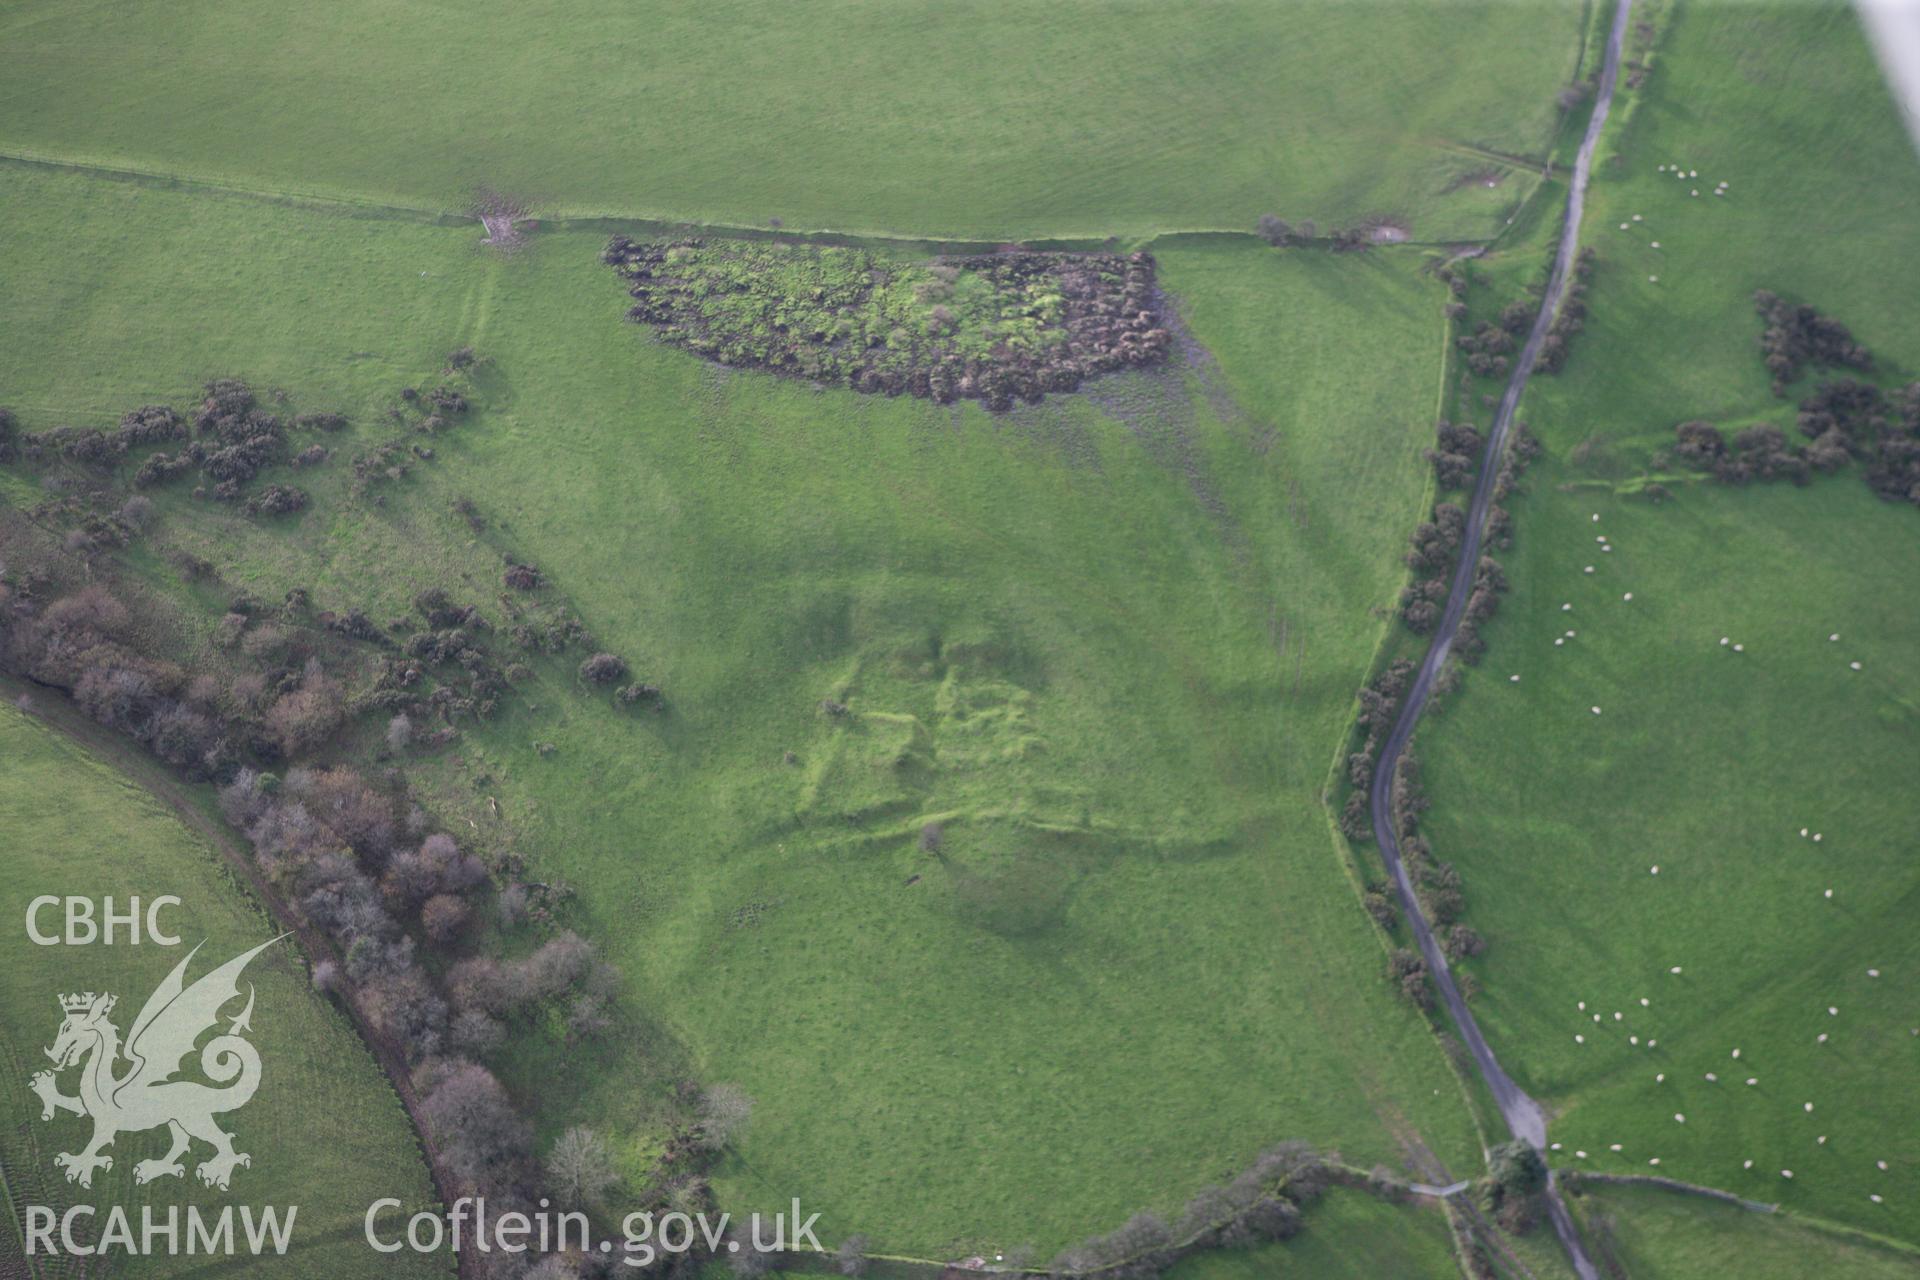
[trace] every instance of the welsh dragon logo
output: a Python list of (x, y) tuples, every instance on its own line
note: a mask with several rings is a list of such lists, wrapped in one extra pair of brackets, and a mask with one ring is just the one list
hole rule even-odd
[[(199, 1070), (219, 1088), (192, 1080), (173, 1080), (204, 1033), (217, 1027), (222, 1008), (240, 995), (238, 978), (248, 963), (279, 937), (243, 953), (187, 987), (183, 978), (198, 946), (179, 963), (146, 1001), (123, 1042), (110, 1017), (118, 997), (90, 992), (59, 997), (64, 1019), (54, 1044), (44, 1052), (56, 1067), (33, 1074), (29, 1084), (43, 1102), (43, 1121), (64, 1110), (94, 1120), (92, 1140), (78, 1153), (60, 1153), (54, 1158), (68, 1180), (89, 1188), (95, 1170), (110, 1170), (114, 1160), (104, 1152), (120, 1133), (168, 1127), (172, 1146), (163, 1157), (138, 1161), (133, 1170), (136, 1183), (185, 1174), (181, 1160), (195, 1138), (214, 1147), (214, 1155), (200, 1161), (195, 1172), (204, 1184), (226, 1190), (235, 1167), (251, 1165), (250, 1155), (234, 1150), (233, 1136), (216, 1125), (215, 1115), (240, 1109), (253, 1097), (262, 1075), (258, 1050), (241, 1036), (249, 1030), (255, 995), (249, 983), (245, 1007), (230, 1019), (226, 1032), (210, 1039), (199, 1051)], [(60, 1093), (56, 1074), (80, 1066), (77, 1097)], [(123, 1057), (127, 1068), (115, 1072)]]

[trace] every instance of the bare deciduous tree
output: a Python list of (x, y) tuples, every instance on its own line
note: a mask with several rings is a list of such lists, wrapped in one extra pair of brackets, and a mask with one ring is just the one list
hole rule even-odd
[(584, 1126), (575, 1126), (565, 1131), (555, 1142), (547, 1159), (546, 1168), (554, 1190), (563, 1202), (578, 1206), (599, 1207), (607, 1193), (619, 1180), (609, 1147), (596, 1133)]
[(706, 1090), (699, 1104), (699, 1123), (702, 1145), (711, 1150), (719, 1150), (728, 1146), (743, 1129), (750, 1118), (754, 1105), (751, 1097), (737, 1084), (722, 1083)]
[(868, 1268), (867, 1250), (869, 1242), (865, 1234), (856, 1234), (845, 1238), (836, 1252), (836, 1265), (842, 1275), (856, 1278), (864, 1275)]

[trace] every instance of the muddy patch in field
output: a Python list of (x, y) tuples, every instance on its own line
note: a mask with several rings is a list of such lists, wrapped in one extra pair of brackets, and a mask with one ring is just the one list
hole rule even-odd
[(486, 234), (482, 241), (484, 245), (504, 253), (516, 252), (526, 246), (528, 232), (538, 224), (533, 221), (529, 202), (492, 188), (481, 187), (475, 194), (468, 211), (481, 222)]
[[(1217, 419), (1230, 428), (1247, 420), (1225, 389), (1224, 381), (1210, 354), (1167, 309), (1171, 324), (1177, 326), (1175, 348), (1179, 357), (1162, 366), (1106, 380), (1087, 389), (1087, 398), (1110, 418), (1124, 427), (1156, 463), (1182, 476), (1195, 500), (1219, 526), (1224, 541), (1238, 555), (1246, 554), (1245, 540), (1204, 455), (1199, 440), (1199, 401), (1204, 396)], [(1262, 448), (1260, 435), (1241, 433), (1246, 444), (1257, 452)]]

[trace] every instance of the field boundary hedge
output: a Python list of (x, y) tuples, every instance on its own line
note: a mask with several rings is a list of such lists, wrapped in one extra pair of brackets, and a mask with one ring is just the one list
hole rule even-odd
[[(1088, 235), (1023, 239), (1017, 241), (956, 239), (915, 233), (826, 228), (804, 229), (652, 217), (603, 211), (543, 214), (527, 221), (548, 230), (620, 233), (653, 238), (704, 233), (728, 238), (780, 241), (854, 247), (869, 246), (916, 251), (931, 255), (992, 253), (1012, 243), (1032, 251), (1084, 252), (1150, 245), (1167, 237), (1258, 239), (1253, 227), (1176, 227), (1137, 237)], [(64, 172), (162, 189), (225, 195), (284, 207), (441, 227), (481, 226), (481, 215), (467, 210), (402, 204), (343, 193), (257, 187), (203, 175), (53, 155), (16, 147), (0, 147), (0, 165)], [(1431, 249), (1494, 243), (1498, 236), (1485, 240), (1400, 241), (1368, 248)], [(1323, 249), (1333, 242), (1324, 237), (1311, 243)]]

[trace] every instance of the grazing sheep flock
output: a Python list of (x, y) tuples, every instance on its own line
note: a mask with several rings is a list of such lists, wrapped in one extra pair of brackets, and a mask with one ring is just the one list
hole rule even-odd
[[(1683, 1057), (1706, 1049), (1689, 1042), (1691, 1036), (1678, 1036), (1679, 1044), (1671, 1044), (1665, 1052), (1673, 1060), (1662, 1059), (1648, 1065), (1659, 1065), (1660, 1069), (1651, 1074), (1656, 1085), (1667, 1087), (1668, 1065), (1678, 1074), (1674, 1080), (1676, 1095), (1665, 1099), (1668, 1105), (1646, 1116), (1647, 1121), (1659, 1121), (1660, 1115), (1671, 1115), (1674, 1125), (1686, 1126), (1690, 1132), (1684, 1136), (1697, 1154), (1700, 1137), (1707, 1133), (1723, 1140), (1727, 1132), (1758, 1132), (1770, 1140), (1783, 1139), (1796, 1145), (1808, 1141), (1821, 1152), (1816, 1167), (1808, 1167), (1800, 1162), (1811, 1157), (1789, 1157), (1788, 1162), (1780, 1159), (1785, 1152), (1755, 1151), (1755, 1155), (1741, 1159), (1740, 1170), (1752, 1175), (1758, 1168), (1775, 1167), (1781, 1182), (1793, 1182), (1797, 1166), (1803, 1183), (1818, 1189), (1824, 1172), (1838, 1167), (1836, 1161), (1862, 1161), (1867, 1154), (1859, 1150), (1859, 1133), (1852, 1140), (1843, 1132), (1817, 1134), (1791, 1126), (1792, 1119), (1806, 1119), (1814, 1114), (1814, 1099), (1801, 1097), (1801, 1109), (1793, 1114), (1791, 1098), (1778, 1097), (1781, 1082), (1810, 1069), (1806, 1059), (1792, 1060), (1788, 1045), (1805, 1046), (1804, 1031), (1817, 1031), (1812, 1040), (1817, 1047), (1832, 1044), (1852, 1044), (1868, 1038), (1863, 1030), (1858, 1039), (1850, 1023), (1829, 1023), (1842, 1029), (1838, 1039), (1835, 1032), (1819, 1031), (1804, 1026), (1808, 1018), (1818, 1016), (1818, 1007), (1825, 1007), (1827, 1019), (1839, 1019), (1845, 992), (1821, 992), (1837, 998), (1832, 1003), (1822, 999), (1817, 1007), (1802, 1006), (1790, 1016), (1799, 1020), (1799, 1026), (1783, 1030), (1769, 1028), (1770, 1034), (1755, 1034), (1755, 1028), (1741, 1032), (1741, 1038), (1754, 1037), (1748, 1044), (1736, 1044), (1710, 1051), (1712, 1055), (1726, 1054), (1726, 1059), (1740, 1063), (1740, 1071), (1750, 1071), (1748, 1076), (1731, 1070), (1727, 1082), (1741, 1082), (1743, 1090), (1684, 1099), (1684, 1091), (1701, 1085), (1718, 1086), (1721, 1077), (1704, 1061), (1685, 1062)], [(1600, 1054), (1596, 1071), (1610, 1076), (1614, 1065), (1604, 1057), (1609, 1051), (1605, 1029), (1610, 1026), (1624, 1034), (1624, 1044), (1651, 1057), (1662, 1054), (1657, 1036), (1650, 1036), (1648, 1023), (1655, 1019), (1649, 998), (1641, 995), (1637, 1002), (1642, 1012), (1630, 1019), (1624, 1011), (1614, 1011), (1611, 1020), (1590, 1008), (1590, 999), (1599, 1008), (1604, 995), (1588, 992), (1589, 997), (1573, 1002), (1584, 1022), (1576, 1025), (1572, 1037), (1581, 1054)], [(1818, 635), (1754, 635), (1755, 658), (1745, 659), (1748, 639), (1727, 633), (1718, 637), (1718, 645), (1707, 645), (1714, 633), (1686, 635), (1675, 628), (1669, 632), (1678, 647), (1701, 647), (1708, 650), (1725, 649), (1756, 665), (1729, 669), (1724, 679), (1739, 681), (1753, 677), (1779, 677), (1778, 657), (1783, 651), (1807, 657), (1807, 651), (1796, 646), (1818, 639)], [(1602, 652), (1609, 638), (1606, 613), (1602, 609), (1596, 624), (1584, 629), (1587, 637), (1575, 643), (1579, 632), (1564, 626), (1551, 629), (1551, 662), (1574, 662), (1574, 668), (1562, 668), (1560, 679), (1575, 690), (1566, 701), (1555, 699), (1555, 714), (1568, 718), (1578, 709), (1578, 692), (1593, 696), (1597, 689), (1580, 689), (1587, 652), (1573, 653), (1587, 645), (1599, 645)], [(1646, 868), (1650, 879), (1661, 879), (1661, 885), (1639, 891), (1666, 894), (1697, 894), (1709, 899), (1715, 893), (1715, 887), (1709, 883), (1694, 883), (1706, 877), (1689, 877), (1692, 867), (1684, 849), (1668, 856), (1668, 866), (1655, 862)], [(1824, 869), (1833, 870), (1833, 864), (1807, 864), (1804, 853), (1813, 851), (1809, 847), (1792, 865), (1791, 875), (1808, 879), (1796, 879), (1800, 889), (1793, 890), (1793, 906), (1780, 905), (1781, 912), (1804, 912), (1811, 909), (1811, 889), (1820, 889), (1820, 901), (1841, 911), (1841, 901), (1863, 896), (1851, 888), (1848, 894), (1838, 894), (1839, 887), (1806, 881)], [(1671, 253), (1684, 250), (1684, 228), (1676, 230), (1670, 226), (1658, 226), (1657, 233), (1662, 238), (1647, 238), (1647, 231), (1656, 229), (1647, 224), (1647, 214), (1636, 213), (1618, 224), (1620, 232), (1640, 237), (1640, 242), (1623, 242), (1631, 248), (1620, 249), (1623, 258), (1632, 253)], [(1568, 1148), (1559, 1142), (1551, 1142), (1548, 1149), (1558, 1154), (1570, 1150), (1573, 1161), (1590, 1161), (1590, 1156), (1603, 1164), (1608, 1155), (1627, 1155), (1629, 1142), (1608, 1142), (1609, 1134), (1588, 1129), (1575, 1135), (1586, 1143), (1586, 1148)], [(1625, 723), (1627, 733), (1646, 733), (1647, 723), (1664, 713), (1657, 708), (1644, 714), (1631, 686), (1602, 699), (1613, 712), (1625, 711), (1610, 719)], [(1673, 1176), (1681, 1176), (1716, 1186), (1736, 1181), (1730, 1170), (1718, 1171), (1711, 1165), (1702, 1165), (1687, 1151), (1667, 1150), (1664, 1156), (1676, 1163)], [(1697, 198), (1703, 189), (1693, 183), (1699, 181), (1699, 170), (1663, 162), (1657, 169), (1661, 175), (1671, 175), (1688, 190), (1688, 198)], [(1908, 1169), (1920, 1158), (1920, 1123), (1888, 1135), (1895, 1140), (1904, 1140), (1911, 1149), (1899, 1163)], [(1601, 555), (1612, 555), (1619, 546), (1603, 528), (1603, 514), (1595, 509), (1589, 517), (1595, 544)], [(1847, 671), (1863, 672), (1865, 655), (1847, 656), (1841, 651), (1819, 651), (1811, 655), (1817, 665), (1824, 654), (1829, 665), (1837, 655), (1847, 663)], [(1821, 843), (1820, 854), (1824, 854), (1824, 833), (1808, 826), (1799, 828), (1799, 836), (1811, 846)], [(1540, 683), (1540, 677), (1528, 677), (1528, 695), (1557, 689), (1552, 677), (1546, 677), (1546, 683)], [(1733, 182), (1720, 177), (1711, 187), (1711, 194), (1722, 201), (1729, 197)], [(1623, 583), (1602, 583), (1618, 591), (1620, 604), (1632, 603), (1636, 594)], [(1645, 1167), (1660, 1168), (1663, 1155), (1646, 1155), (1644, 1150), (1632, 1154), (1635, 1163), (1645, 1158)], [(1632, 552), (1609, 564), (1612, 572), (1632, 572)], [(1885, 1205), (1885, 1196), (1861, 1187), (1859, 1192), (1875, 1205)], [(1642, 608), (1651, 608), (1656, 619), (1661, 611), (1661, 595), (1656, 592)], [(1587, 562), (1580, 567), (1581, 576), (1602, 576), (1596, 562)], [(1828, 1114), (1846, 1110), (1843, 1105), (1822, 1103), (1822, 1123), (1827, 1123)], [(1684, 974), (1684, 964), (1670, 963), (1667, 968), (1668, 977), (1679, 980)], [(1711, 969), (1715, 966), (1713, 956), (1690, 956), (1689, 960)], [(1564, 598), (1556, 612), (1571, 614), (1578, 601)], [(1669, 216), (1676, 224), (1681, 219), (1668, 207), (1655, 210), (1655, 218)], [(1831, 646), (1841, 644), (1841, 632), (1831, 628), (1825, 638)], [(1874, 1158), (1874, 1169), (1882, 1174), (1889, 1173), (1889, 1160)], [(1673, 1001), (1663, 1000), (1665, 1020), (1677, 1016)], [(1513, 670), (1507, 679), (1510, 685), (1521, 688), (1521, 670)], [(1688, 944), (1688, 935), (1679, 932), (1671, 941), (1677, 949)], [(1729, 1020), (1740, 1016), (1740, 1006), (1728, 1011), (1721, 1009), (1715, 1012)], [(1659, 284), (1660, 276), (1651, 271), (1651, 262), (1644, 266), (1649, 284)], [(1864, 970), (1869, 979), (1880, 979), (1883, 970), (1877, 965)], [(1601, 716), (1601, 705), (1589, 700), (1588, 709), (1594, 718)], [(1760, 1072), (1765, 1070), (1774, 1089), (1763, 1088)], [(1671, 250), (1666, 245), (1675, 233), (1683, 237)], [(1688, 1084), (1688, 1069), (1692, 1069), (1701, 1084)], [(1693, 1103), (1686, 1109), (1674, 1109), (1671, 1103)], [(1820, 1082), (1808, 1089), (1826, 1087), (1826, 1079), (1820, 1076)], [(1645, 622), (1645, 614), (1636, 614), (1636, 622)], [(1768, 1057), (1773, 1047), (1778, 1045), (1778, 1054)], [(1912, 1034), (1920, 1037), (1920, 1027), (1913, 1027)], [(1737, 1110), (1731, 1115), (1725, 1112), (1726, 1106)], [(1609, 740), (1618, 731), (1609, 727)], [(1595, 608), (1593, 603), (1585, 603), (1581, 608)], [(1867, 1052), (1884, 1052), (1884, 1048), (1875, 1048)], [(1840, 835), (1841, 846), (1845, 846), (1845, 835)], [(1636, 1079), (1645, 1080), (1644, 1076), (1634, 1072)], [(1587, 759), (1603, 763), (1591, 754)], [(1725, 1125), (1739, 1125), (1729, 1131)], [(1895, 1195), (1895, 1204), (1904, 1198)], [(1583, 1056), (1579, 1061), (1595, 1061)], [(1543, 603), (1544, 608), (1551, 608), (1551, 603)]]
[[(1577, 1010), (1593, 1024), (1607, 1025), (1608, 1020), (1626, 1030), (1625, 1011), (1614, 1011), (1610, 1020), (1588, 1010), (1588, 1000), (1575, 1001)], [(1654, 1051), (1659, 1039), (1643, 1036), (1638, 1028), (1627, 1033), (1627, 1045)], [(1717, 644), (1736, 654), (1745, 654), (1745, 641), (1724, 634)], [(1578, 635), (1575, 629), (1565, 629), (1552, 638), (1555, 649), (1563, 649)], [(1612, 552), (1617, 544), (1606, 533), (1599, 533), (1594, 540), (1604, 554)], [(1821, 843), (1824, 833), (1802, 826), (1798, 835), (1811, 843)], [(1606, 1153), (1621, 1154), (1626, 1150), (1624, 1142), (1604, 1143)], [(1758, 1074), (1741, 1077), (1746, 1088), (1758, 1089), (1761, 1082)], [(1567, 599), (1559, 604), (1561, 614), (1574, 612), (1576, 602)], [(1706, 1084), (1718, 1084), (1719, 1076), (1709, 1069), (1701, 1075)], [(1738, 1046), (1729, 1049), (1730, 1060), (1743, 1061), (1744, 1049)], [(1672, 1112), (1673, 1123), (1685, 1126), (1689, 1121), (1685, 1112)], [(1576, 1031), (1572, 1038), (1580, 1047), (1588, 1044), (1586, 1031)], [(1841, 1013), (1837, 1004), (1825, 1005), (1826, 1016), (1837, 1018)], [(1577, 1161), (1589, 1160), (1588, 1150), (1576, 1149), (1570, 1154)], [(1781, 1168), (1779, 1177), (1789, 1182), (1796, 1177), (1792, 1168)], [(1802, 1114), (1812, 1114), (1815, 1104), (1810, 1099), (1802, 1101)], [(1814, 1146), (1827, 1147), (1829, 1135), (1815, 1135)], [(1650, 877), (1660, 877), (1663, 866), (1655, 863), (1648, 868)], [(1668, 1075), (1664, 1070), (1654, 1073), (1654, 1083), (1665, 1084)], [(1641, 1010), (1651, 1010), (1650, 998), (1642, 996), (1637, 1000)], [(1756, 1162), (1751, 1157), (1742, 1161), (1742, 1171), (1752, 1171)], [(1876, 1192), (1867, 1196), (1874, 1205), (1884, 1204), (1884, 1197)], [(1634, 591), (1626, 590), (1619, 596), (1623, 603), (1634, 601)], [(1835, 889), (1823, 888), (1823, 901), (1834, 901)], [(1839, 643), (1842, 634), (1835, 630), (1826, 636), (1829, 643)], [(1646, 1165), (1657, 1168), (1662, 1164), (1659, 1156), (1648, 1157)], [(1683, 975), (1682, 965), (1670, 965), (1669, 976)], [(1553, 1141), (1548, 1148), (1555, 1153), (1564, 1151), (1563, 1143)], [(1884, 1173), (1889, 1169), (1887, 1160), (1876, 1160), (1876, 1168)], [(1820, 1032), (1815, 1043), (1828, 1044), (1829, 1033)], [(1877, 967), (1865, 970), (1870, 978), (1879, 978), (1881, 972)], [(1856, 672), (1862, 669), (1861, 661), (1851, 660), (1848, 667)], [(1583, 574), (1594, 575), (1598, 566), (1584, 565)], [(1603, 707), (1592, 704), (1589, 712), (1600, 717)], [(1520, 673), (1510, 674), (1509, 683), (1520, 684)], [(1723, 183), (1713, 194), (1724, 197), (1727, 185)], [(1590, 522), (1601, 523), (1601, 513), (1594, 512)], [(1767, 1106), (1765, 1093), (1757, 1095), (1760, 1105)], [(1658, 249), (1661, 242), (1653, 241), (1651, 247)], [(1621, 223), (1623, 231), (1631, 224)]]
[[(1703, 1082), (1715, 1085), (1720, 1081), (1717, 1072), (1709, 1070), (1702, 1073)], [(1744, 1048), (1734, 1045), (1727, 1054), (1731, 1060), (1743, 1060)], [(1625, 1152), (1625, 1143), (1611, 1142), (1606, 1145), (1607, 1152), (1618, 1154)], [(1815, 1112), (1815, 1101), (1802, 1100), (1802, 1115)], [(1689, 1121), (1685, 1112), (1673, 1112), (1673, 1123), (1684, 1125)], [(1746, 1087), (1757, 1087), (1760, 1083), (1759, 1076), (1745, 1076), (1743, 1082)], [(1666, 1071), (1657, 1071), (1653, 1077), (1655, 1084), (1664, 1084), (1668, 1078)], [(1814, 1138), (1815, 1146), (1828, 1146), (1829, 1135), (1821, 1134)], [(1890, 1167), (1886, 1159), (1874, 1161), (1877, 1171), (1887, 1172)], [(1576, 1160), (1588, 1160), (1588, 1151), (1576, 1149), (1571, 1153)], [(1831, 1017), (1838, 1017), (1841, 1011), (1837, 1005), (1828, 1005), (1825, 1012)], [(1884, 1204), (1884, 1196), (1871, 1192), (1868, 1197), (1873, 1204)], [(1583, 1014), (1588, 1013), (1588, 1001), (1578, 1000), (1575, 1007)], [(1638, 1004), (1643, 1010), (1651, 1007), (1651, 998), (1639, 997)], [(1755, 1161), (1749, 1158), (1742, 1162), (1742, 1171), (1752, 1171)], [(1629, 1034), (1629, 1045), (1639, 1046), (1641, 1042), (1639, 1034)], [(1613, 1011), (1613, 1022), (1625, 1022), (1624, 1011)], [(1790, 1180), (1795, 1176), (1791, 1169), (1781, 1169), (1780, 1177)], [(1565, 1149), (1561, 1142), (1548, 1144), (1551, 1151), (1560, 1152)], [(1878, 978), (1881, 972), (1877, 967), (1866, 970), (1869, 977)], [(1672, 966), (1668, 972), (1677, 976), (1683, 972), (1683, 966)], [(1590, 1013), (1591, 1022), (1603, 1023), (1602, 1014)], [(1577, 1044), (1586, 1044), (1585, 1034), (1576, 1034), (1574, 1038)], [(1649, 1166), (1660, 1166), (1660, 1156), (1648, 1159)], [(1826, 1043), (1830, 1036), (1822, 1032), (1817, 1038), (1818, 1043)], [(1650, 1038), (1645, 1042), (1649, 1050), (1657, 1045), (1657, 1040)], [(1651, 869), (1657, 874), (1658, 866)]]

